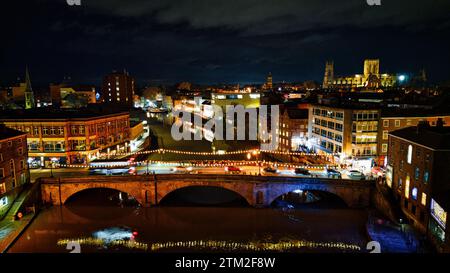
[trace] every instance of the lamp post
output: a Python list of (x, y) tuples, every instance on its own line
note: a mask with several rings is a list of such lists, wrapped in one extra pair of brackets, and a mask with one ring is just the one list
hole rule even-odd
[(53, 172), (54, 163), (59, 159), (55, 158), (51, 158), (50, 171), (51, 169), (51, 178), (52, 178), (54, 177)]

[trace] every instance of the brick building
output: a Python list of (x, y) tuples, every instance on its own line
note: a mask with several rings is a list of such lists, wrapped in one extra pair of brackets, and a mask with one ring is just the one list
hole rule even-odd
[(106, 75), (103, 80), (102, 91), (102, 98), (105, 103), (113, 103), (125, 105), (132, 106), (134, 101), (135, 87), (135, 82), (134, 78), (127, 72), (120, 73), (114, 72), (113, 73)]
[(434, 126), (438, 119), (442, 119), (444, 123), (450, 125), (450, 113), (447, 114), (443, 113), (429, 113), (432, 111), (422, 111), (414, 109), (412, 110), (401, 109), (391, 110), (387, 109), (383, 109), (381, 112), (378, 134), (378, 145), (377, 149), (378, 153), (378, 165), (385, 165), (386, 162), (385, 159), (388, 153), (388, 134), (393, 131), (412, 126), (416, 126), (421, 121), (428, 121), (430, 125)]
[(444, 127), (441, 120), (436, 126), (432, 127), (426, 122), (421, 122), (418, 126), (405, 128), (389, 133), (389, 142), (387, 174), (387, 185), (391, 187), (408, 221), (422, 232), (430, 237), (440, 251), (450, 251), (449, 228), (447, 213), (450, 208), (450, 173), (447, 166), (450, 161), (450, 127)]
[(26, 134), (19, 131), (8, 128), (0, 124), (0, 219), (2, 218), (18, 194), (21, 186), (30, 181), (29, 180), (29, 172), (27, 164), (27, 139)]
[(0, 124), (4, 124), (8, 127), (14, 129), (27, 133), (28, 154), (31, 167), (51, 167), (53, 163), (66, 164), (84, 164), (96, 158), (100, 152), (104, 152), (113, 153), (118, 151), (123, 152), (128, 151), (130, 138), (130, 129), (129, 112), (117, 112), (113, 109), (107, 108), (86, 108), (81, 111), (63, 110), (37, 109), (30, 111), (13, 111), (1, 113)]

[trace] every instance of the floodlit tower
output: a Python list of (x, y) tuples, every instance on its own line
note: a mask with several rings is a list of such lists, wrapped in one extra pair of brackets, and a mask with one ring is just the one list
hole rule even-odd
[(268, 73), (270, 74), (268, 74), (266, 83), (267, 89), (273, 89), (273, 80), (271, 72)]
[(24, 90), (25, 98), (25, 109), (29, 109), (34, 108), (36, 107), (35, 103), (34, 94), (31, 86), (31, 82), (29, 74), (28, 67), (26, 67), (26, 73), (25, 78), (26, 76), (25, 87), (25, 92)]
[(380, 67), (379, 64), (379, 60), (377, 59), (366, 59), (364, 62), (364, 74), (365, 78), (368, 78), (370, 74), (371, 75), (376, 75), (378, 78), (379, 76)]
[(325, 71), (323, 83), (323, 88), (329, 88), (329, 87), (332, 83), (334, 76), (334, 65), (333, 61), (327, 61), (325, 67)]

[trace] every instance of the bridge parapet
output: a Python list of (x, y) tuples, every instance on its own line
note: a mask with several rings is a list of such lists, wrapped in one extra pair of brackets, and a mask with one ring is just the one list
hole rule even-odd
[(313, 190), (330, 192), (337, 195), (343, 199), (349, 207), (364, 207), (369, 205), (370, 193), (374, 185), (374, 181), (362, 181), (343, 179), (315, 178), (269, 176), (231, 175), (199, 174), (164, 174), (162, 175), (124, 176), (93, 176), (61, 178), (40, 178), (43, 201), (57, 205), (64, 204), (69, 197), (76, 193), (86, 189), (97, 188), (110, 188), (125, 192), (135, 197), (140, 204), (144, 206), (157, 205), (166, 196), (177, 189), (194, 186), (207, 186), (224, 188), (235, 192), (245, 198), (250, 205), (257, 207), (269, 206), (276, 198), (286, 193), (296, 190)]

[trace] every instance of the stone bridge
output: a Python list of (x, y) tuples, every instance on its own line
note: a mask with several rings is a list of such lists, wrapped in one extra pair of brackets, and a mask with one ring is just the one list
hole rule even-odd
[(220, 187), (234, 192), (245, 198), (249, 204), (255, 207), (267, 207), (277, 198), (282, 195), (297, 190), (309, 190), (329, 192), (338, 196), (351, 208), (369, 206), (371, 190), (375, 182), (338, 179), (316, 178), (304, 178), (272, 176), (227, 175), (191, 174), (163, 174), (161, 175), (123, 176), (95, 176), (63, 178), (40, 178), (42, 198), (44, 202), (56, 205), (64, 204), (70, 196), (87, 189), (104, 188), (114, 189), (128, 194), (134, 197), (142, 206), (147, 207), (159, 204), (162, 199), (170, 193), (178, 189), (194, 186)]

